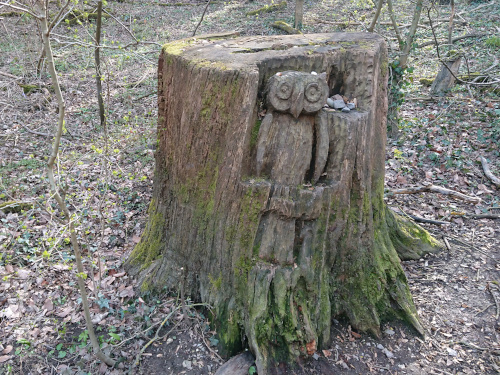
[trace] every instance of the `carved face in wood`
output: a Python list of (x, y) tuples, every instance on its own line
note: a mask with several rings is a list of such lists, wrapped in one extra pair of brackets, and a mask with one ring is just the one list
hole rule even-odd
[(329, 92), (327, 83), (325, 78), (327, 74), (320, 74), (320, 75), (294, 71), (286, 71), (275, 75), (268, 80), (267, 97), (268, 105), (276, 111), (290, 113), (296, 118), (301, 114), (312, 114), (320, 110), (326, 102)]

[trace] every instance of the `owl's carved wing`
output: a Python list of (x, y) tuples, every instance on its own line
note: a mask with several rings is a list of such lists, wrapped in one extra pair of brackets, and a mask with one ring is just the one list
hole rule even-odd
[(256, 168), (257, 176), (261, 176), (262, 166), (263, 166), (265, 153), (268, 140), (268, 135), (269, 131), (273, 118), (272, 112), (268, 112), (262, 121), (261, 125), (259, 129), (256, 157)]
[(314, 167), (313, 183), (317, 182), (321, 176), (325, 168), (328, 157), (329, 145), (329, 139), (328, 124), (327, 115), (324, 111), (320, 111), (316, 117), (315, 121), (316, 139), (316, 151)]

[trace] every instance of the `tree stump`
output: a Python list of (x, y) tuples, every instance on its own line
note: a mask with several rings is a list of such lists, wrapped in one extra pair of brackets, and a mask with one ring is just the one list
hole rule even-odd
[(451, 89), (454, 85), (460, 68), (462, 58), (461, 54), (456, 57), (442, 62), (442, 65), (440, 70), (433, 82), (430, 89), (431, 96), (442, 96)]
[[(380, 334), (380, 320), (393, 317), (405, 319), (423, 334), (395, 246), (402, 248), (406, 257), (420, 257), (423, 252), (436, 250), (439, 244), (415, 224), (400, 224), (383, 203), (387, 100), (387, 52), (383, 39), (373, 34), (337, 33), (267, 37), (247, 37), (225, 40), (192, 38), (164, 45), (159, 62), (159, 123), (153, 198), (149, 210), (149, 220), (141, 240), (127, 261), (129, 272), (138, 276), (142, 290), (183, 288), (186, 294), (213, 307), (212, 323), (217, 328), (222, 355), (232, 355), (247, 345), (255, 356), (258, 374), (265, 375), (279, 363), (292, 363), (300, 356), (311, 355), (329, 342), (332, 316), (346, 315), (355, 329)], [(327, 97), (335, 94), (357, 100), (357, 109), (347, 113), (323, 107)]]

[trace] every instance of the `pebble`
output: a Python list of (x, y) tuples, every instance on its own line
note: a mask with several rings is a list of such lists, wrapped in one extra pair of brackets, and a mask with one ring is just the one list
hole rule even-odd
[(345, 107), (345, 101), (344, 103), (343, 99), (339, 99), (341, 100), (333, 100), (333, 108), (338, 109), (346, 108)]
[(347, 113), (351, 111), (348, 107), (344, 107), (342, 108), (342, 112), (343, 112)]
[(351, 110), (355, 109), (355, 104), (353, 103), (347, 103), (347, 108), (349, 108)]
[(455, 357), (458, 355), (457, 351), (453, 349), (449, 348), (447, 348), (448, 355)]
[(320, 359), (319, 358), (319, 355), (316, 353), (314, 353), (312, 357), (316, 360)]
[(386, 349), (383, 350), (384, 354), (388, 357), (386, 358), (394, 358), (394, 354), (390, 351)]
[(391, 329), (386, 329), (384, 332), (385, 334), (390, 335), (394, 335), (395, 333), (395, 331)]
[(334, 104), (334, 102), (331, 98), (327, 98), (327, 105), (332, 108), (333, 108)]
[(182, 366), (190, 370), (192, 369), (192, 362), (187, 360), (184, 360), (182, 364)]

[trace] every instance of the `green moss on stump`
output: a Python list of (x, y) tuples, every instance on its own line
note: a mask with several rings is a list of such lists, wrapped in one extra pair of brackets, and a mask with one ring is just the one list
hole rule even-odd
[[(146, 269), (160, 256), (162, 248), (165, 244), (164, 239), (164, 235), (165, 217), (158, 209), (155, 199), (153, 199), (148, 210), (149, 219), (140, 242), (136, 245), (129, 258), (128, 263), (133, 266), (139, 266), (141, 271)], [(141, 290), (145, 287), (146, 281), (144, 281), (141, 286)]]

